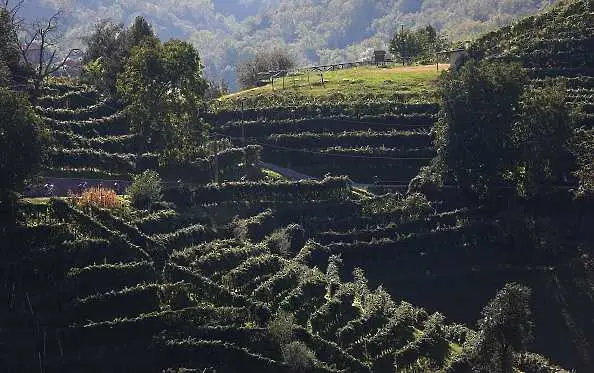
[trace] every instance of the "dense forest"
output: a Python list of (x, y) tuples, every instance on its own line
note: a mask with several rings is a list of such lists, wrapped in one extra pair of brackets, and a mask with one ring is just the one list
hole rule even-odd
[[(392, 34), (384, 40), (402, 61), (374, 65), (345, 65), (326, 72), (307, 70), (254, 83), (255, 87), (217, 98), (207, 78), (207, 47), (197, 47), (189, 35), (139, 15), (124, 24), (96, 20), (79, 44), (64, 49), (63, 36), (75, 14), (50, 11), (29, 22), (29, 3), (5, 2), (0, 7), (0, 372), (181, 372), (392, 373), (553, 373), (594, 371), (594, 231), (594, 3), (586, 0), (563, 0), (554, 6), (485, 33), (455, 52), (451, 65), (425, 65), (431, 45), (443, 41), (435, 29), (427, 27)], [(218, 23), (235, 22), (241, 27), (274, 11), (313, 20), (302, 30), (309, 32), (325, 22), (288, 4), (249, 0), (234, 4), (202, 4), (213, 14), (238, 13), (237, 17), (216, 16)], [(497, 2), (493, 13), (471, 13), (491, 26), (508, 19), (504, 15), (539, 8), (541, 3)], [(347, 33), (373, 39), (373, 32), (361, 26), (343, 27), (343, 39), (325, 33), (335, 49), (348, 50)], [(351, 1), (341, 7), (373, 19), (388, 4)], [(437, 6), (432, 2), (402, 1), (391, 5), (404, 14), (419, 15)], [(271, 22), (252, 35), (274, 41), (269, 28), (300, 34), (288, 19)], [(83, 70), (65, 69), (74, 56), (82, 58)], [(157, 18), (163, 20), (183, 8), (178, 2)], [(149, 17), (157, 11), (148, 3), (137, 3)], [(96, 15), (100, 8), (83, 7), (80, 14)]]
[(200, 51), (205, 65), (207, 78), (215, 80), (226, 79), (235, 88), (235, 66), (237, 62), (253, 55), (260, 49), (280, 46), (288, 48), (295, 56), (299, 66), (353, 61), (368, 57), (373, 48), (387, 48), (387, 42), (402, 23), (407, 27), (419, 27), (431, 24), (441, 32), (445, 32), (452, 41), (464, 40), (506, 24), (526, 14), (533, 13), (551, 4), (552, 0), (475, 0), (471, 1), (405, 0), (323, 0), (300, 0), (294, 1), (270, 0), (138, 1), (115, 2), (88, 0), (30, 0), (25, 2), (30, 15), (43, 14), (42, 9), (63, 9), (68, 16), (67, 25), (64, 30), (72, 43), (80, 43), (79, 38), (90, 32), (93, 24), (100, 19), (108, 19), (115, 23), (130, 24), (137, 15), (142, 15), (153, 24), (158, 35), (163, 39), (182, 38), (192, 42)]

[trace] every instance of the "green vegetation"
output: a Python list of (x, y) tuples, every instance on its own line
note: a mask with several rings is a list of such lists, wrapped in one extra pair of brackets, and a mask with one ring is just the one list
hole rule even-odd
[(158, 173), (150, 170), (146, 170), (141, 174), (134, 176), (133, 181), (129, 188), (126, 191), (132, 203), (136, 208), (143, 209), (149, 209), (153, 203), (159, 201), (162, 196), (161, 193), (162, 188), (161, 185), (161, 179)]
[(14, 202), (11, 197), (11, 193), (22, 190), (25, 180), (33, 175), (40, 165), (42, 153), (42, 132), (39, 126), (39, 121), (26, 97), (22, 94), (18, 94), (4, 88), (0, 88), (0, 171), (2, 175), (0, 183), (0, 219), (6, 224), (5, 216), (14, 214)]
[(202, 68), (197, 51), (188, 43), (176, 39), (162, 44), (157, 40), (145, 39), (131, 50), (131, 54), (123, 72), (117, 77), (118, 93), (129, 106), (132, 132), (139, 134), (149, 147), (161, 153), (162, 163), (188, 163), (201, 154), (199, 150), (205, 139), (205, 124), (200, 121), (196, 108), (202, 98), (206, 88), (206, 83), (202, 77)]
[(397, 31), (394, 36), (390, 41), (390, 51), (401, 60), (403, 64), (415, 61), (432, 61), (436, 62), (436, 58), (435, 53), (448, 49), (449, 45), (446, 36), (438, 34), (434, 27), (428, 26), (414, 30), (402, 29)]
[[(10, 89), (1, 89), (0, 111), (12, 119), (3, 124), (7, 152), (2, 167), (20, 166), (7, 190), (16, 190), (41, 164), (41, 185), (28, 182), (25, 195), (69, 197), (13, 199), (12, 224), (0, 228), (3, 301), (0, 329), (0, 370), (10, 372), (193, 372), (482, 372), (566, 372), (555, 364), (579, 371), (592, 371), (592, 223), (592, 60), (586, 31), (593, 26), (591, 2), (575, 0), (478, 40), (468, 51), (467, 63), (438, 77), (432, 66), (401, 69), (362, 68), (330, 72), (327, 87), (286, 87), (272, 94), (270, 86), (223, 98), (203, 107), (206, 86), (198, 50), (178, 39), (161, 43), (141, 17), (132, 28), (99, 26), (95, 33), (93, 57), (87, 62), (87, 83), (58, 77), (18, 88), (38, 94), (33, 105)], [(28, 140), (34, 142), (34, 163), (18, 161)], [(361, 80), (344, 95), (340, 76)], [(37, 143), (37, 133), (48, 131), (48, 143)]]
[[(384, 97), (388, 98), (393, 95), (401, 95), (410, 97), (412, 101), (416, 99), (431, 98), (435, 90), (435, 86), (439, 73), (434, 65), (403, 68), (399, 67), (380, 69), (373, 67), (361, 67), (327, 72), (323, 73), (323, 85), (319, 73), (309, 72), (309, 83), (307, 73), (275, 79), (274, 91), (271, 84), (246, 90), (220, 98), (220, 105), (226, 107), (228, 101), (234, 102), (245, 100), (249, 103), (247, 107), (253, 106), (253, 102), (261, 101), (276, 102), (287, 104), (294, 102), (302, 103), (311, 100), (315, 102), (332, 101), (347, 101), (353, 97), (369, 95), (378, 98)], [(441, 68), (447, 69), (447, 64)], [(283, 79), (285, 87), (283, 90)]]
[[(138, 14), (143, 14), (155, 27), (162, 39), (179, 38), (192, 42), (201, 53), (208, 77), (217, 81), (225, 79), (236, 89), (237, 74), (232, 67), (264, 50), (280, 47), (294, 55), (298, 66), (338, 63), (369, 58), (374, 48), (382, 48), (402, 25), (407, 29), (435, 25), (439, 32), (447, 33), (452, 42), (463, 41), (508, 24), (525, 15), (532, 14), (550, 5), (550, 0), (498, 0), (452, 0), (447, 2), (435, 0), (340, 0), (317, 2), (307, 0), (227, 0), (222, 2), (209, 0), (179, 3), (172, 0), (150, 0), (145, 3), (132, 3), (126, 7), (97, 0), (74, 0), (67, 7), (80, 10), (69, 17), (67, 28), (73, 45), (88, 32), (90, 20), (95, 19), (94, 14), (108, 15), (114, 23), (131, 23)], [(36, 10), (48, 5), (41, 0), (33, 0), (31, 4), (31, 18), (40, 17)]]

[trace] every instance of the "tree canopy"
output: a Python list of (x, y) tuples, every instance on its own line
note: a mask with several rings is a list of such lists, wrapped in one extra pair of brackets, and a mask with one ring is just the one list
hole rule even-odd
[(523, 92), (526, 76), (519, 65), (513, 65), (469, 61), (459, 70), (443, 75), (440, 81), (441, 112), (437, 129), (437, 139), (438, 155), (461, 187), (468, 194), (480, 198), (486, 197), (494, 185), (501, 184), (503, 172), (509, 167), (513, 145), (511, 135), (519, 99)]
[(413, 30), (403, 28), (395, 33), (389, 44), (391, 52), (404, 62), (411, 62), (416, 60), (432, 58), (434, 53), (442, 50), (448, 46), (447, 38), (443, 35), (439, 34), (435, 28), (430, 25), (426, 25), (428, 26)]
[[(527, 76), (519, 65), (490, 62), (477, 62), (470, 60), (458, 71), (452, 70), (440, 78), (441, 111), (436, 130), (436, 142), (439, 159), (434, 163), (443, 175), (450, 174), (466, 196), (481, 199), (492, 197), (498, 187), (514, 186), (520, 196), (531, 197), (548, 193), (555, 184), (566, 183), (577, 168), (574, 153), (574, 116), (567, 105), (566, 88), (562, 82), (545, 81), (542, 86), (534, 87), (528, 84)], [(582, 156), (584, 166), (582, 175), (586, 175), (588, 161)], [(587, 154), (583, 151), (578, 154)]]
[(206, 88), (206, 82), (202, 77), (202, 67), (198, 53), (191, 44), (177, 40), (172, 40), (162, 44), (158, 39), (148, 38), (133, 48), (122, 73), (118, 76), (117, 87), (119, 94), (130, 107), (132, 131), (141, 134), (146, 140), (151, 149), (159, 150), (166, 160), (190, 161), (197, 153), (205, 135), (205, 126), (199, 118), (198, 108)]
[[(113, 22), (129, 24), (137, 14), (143, 14), (152, 23), (162, 39), (177, 38), (190, 40), (200, 51), (206, 68), (206, 75), (213, 80), (225, 79), (235, 86), (236, 79), (235, 66), (241, 61), (253, 56), (259, 49), (280, 46), (289, 50), (294, 55), (298, 65), (336, 63), (359, 60), (368, 55), (370, 50), (387, 47), (389, 41), (402, 23), (407, 28), (423, 27), (430, 23), (439, 32), (445, 32), (452, 41), (464, 40), (512, 21), (525, 14), (534, 13), (551, 2), (547, 0), (372, 0), (343, 0), (323, 1), (301, 0), (231, 0), (219, 1), (205, 0), (177, 2), (172, 0), (149, 1), (128, 3), (125, 7), (116, 2), (110, 3), (97, 0), (72, 0), (68, 6), (78, 11), (72, 13), (70, 23), (73, 44), (88, 31), (89, 19), (95, 19), (98, 15), (108, 15)], [(43, 0), (30, 0), (31, 5), (41, 4)]]
[(117, 24), (104, 20), (95, 25), (94, 30), (91, 34), (83, 38), (86, 48), (83, 58), (83, 62), (85, 66), (83, 77), (103, 90), (112, 95), (116, 93), (116, 85), (117, 75), (121, 73), (126, 62), (130, 55), (132, 48), (140, 44), (146, 39), (154, 39), (156, 38), (152, 28), (143, 17), (138, 16), (130, 27), (126, 29), (123, 24)]
[(41, 161), (41, 139), (38, 120), (26, 96), (15, 93), (5, 88), (0, 88), (0, 175), (0, 203), (5, 204), (11, 191), (18, 191), (23, 185), (24, 181), (36, 171)]
[(479, 360), (483, 360), (481, 364), (485, 371), (496, 373), (505, 373), (513, 371), (513, 353), (518, 352), (525, 352), (528, 343), (532, 340), (533, 323), (531, 319), (530, 301), (531, 293), (530, 289), (522, 285), (514, 283), (510, 283), (505, 285), (485, 307), (482, 312), (482, 317), (479, 321), (480, 341), (478, 345)]

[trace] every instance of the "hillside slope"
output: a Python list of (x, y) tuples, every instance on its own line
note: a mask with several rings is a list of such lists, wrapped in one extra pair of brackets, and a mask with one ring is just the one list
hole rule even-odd
[(434, 155), (430, 131), (437, 112), (435, 82), (439, 73), (434, 66), (379, 68), (374, 66), (351, 68), (328, 72), (321, 76), (314, 72), (278, 79), (274, 89), (271, 84), (227, 96), (212, 103), (214, 112), (211, 118), (218, 136), (229, 138), (237, 144), (245, 143), (263, 146), (262, 160), (316, 177), (322, 177), (327, 174), (348, 175), (355, 183), (372, 184), (389, 184), (405, 190), (409, 182)]
[(90, 32), (93, 23), (101, 19), (109, 19), (114, 22), (131, 23), (136, 15), (143, 15), (153, 24), (159, 36), (164, 40), (173, 37), (191, 40), (197, 47), (205, 63), (207, 74), (212, 78), (224, 78), (235, 84), (234, 66), (238, 60), (254, 53), (256, 49), (278, 44), (285, 45), (296, 55), (299, 65), (332, 63), (357, 60), (368, 53), (369, 48), (383, 47), (401, 23), (407, 26), (421, 26), (432, 24), (455, 40), (468, 38), (508, 23), (519, 16), (533, 13), (549, 4), (548, 0), (513, 1), (495, 0), (448, 1), (434, 0), (359, 0), (353, 1), (269, 0), (132, 1), (116, 2), (97, 0), (30, 0), (25, 2), (25, 17), (32, 20), (54, 8), (63, 8), (66, 12), (69, 44), (80, 44), (80, 37)]
[[(587, 201), (573, 200), (572, 194), (562, 192), (547, 199), (525, 202), (506, 194), (497, 208), (463, 211), (454, 215), (452, 224), (439, 223), (431, 228), (416, 226), (399, 227), (393, 230), (388, 227), (359, 226), (352, 222), (320, 233), (318, 239), (334, 253), (342, 253), (345, 267), (363, 267), (373, 285), (383, 284), (393, 296), (414, 301), (435, 310), (446, 310), (456, 321), (469, 323), (491, 293), (508, 281), (522, 282), (533, 288), (535, 299), (535, 349), (580, 372), (593, 370), (594, 325), (590, 316), (594, 310), (591, 259), (594, 239), (588, 227), (593, 221), (591, 206)], [(373, 122), (389, 123), (401, 130), (405, 120), (425, 118), (424, 127), (429, 129), (438, 106), (409, 95), (383, 95), (365, 98), (365, 89), (335, 101), (328, 94), (322, 99), (293, 95), (290, 88), (271, 96), (269, 86), (233, 97), (244, 97), (248, 109), (241, 110), (240, 99), (218, 111), (218, 131), (238, 139), (253, 137), (264, 146), (264, 160), (290, 165), (299, 171), (314, 174), (317, 165), (321, 176), (327, 172), (350, 175), (353, 180), (373, 182), (377, 175), (396, 181), (410, 176), (395, 160), (370, 159), (337, 161), (323, 157), (317, 152), (342, 152), (399, 158), (422, 150), (422, 144), (413, 142), (419, 137), (405, 137), (392, 131), (388, 145), (385, 137)], [(541, 84), (546, 77), (565, 80), (568, 86), (570, 103), (581, 110), (579, 126), (590, 132), (592, 128), (593, 87), (592, 30), (594, 23), (594, 10), (591, 1), (562, 1), (558, 7), (484, 36), (473, 45), (472, 52), (476, 58), (521, 62), (528, 71), (535, 85)], [(453, 212), (458, 207), (448, 188), (432, 205), (439, 212)], [(354, 122), (362, 123), (363, 131), (356, 131)], [(287, 148), (293, 148), (294, 154), (282, 155), (288, 152)], [(378, 169), (387, 165), (382, 175)], [(260, 102), (255, 109), (248, 105)]]

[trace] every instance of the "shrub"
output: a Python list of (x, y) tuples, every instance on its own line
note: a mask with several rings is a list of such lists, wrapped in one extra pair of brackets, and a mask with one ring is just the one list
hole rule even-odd
[(112, 189), (100, 186), (98, 187), (91, 187), (83, 191), (79, 196), (75, 196), (76, 203), (80, 208), (97, 207), (111, 209), (119, 208), (121, 205), (121, 203), (117, 196), (116, 192)]
[(553, 365), (545, 358), (539, 355), (532, 353), (523, 353), (515, 356), (515, 363), (516, 367), (527, 373), (550, 373), (559, 372), (560, 368)]
[(276, 70), (287, 70), (292, 69), (295, 65), (294, 57), (284, 49), (278, 47), (271, 50), (261, 50), (257, 52), (255, 56), (247, 60), (240, 62), (236, 67), (239, 85), (243, 88), (250, 88), (258, 85), (262, 77), (258, 74), (265, 72)]
[(270, 334), (277, 342), (281, 344), (285, 344), (289, 342), (293, 339), (293, 331), (295, 327), (295, 318), (293, 314), (284, 311), (280, 311), (270, 322), (268, 326), (268, 330)]
[(267, 237), (266, 243), (268, 248), (272, 253), (277, 254), (283, 256), (287, 256), (289, 252), (290, 244), (289, 238), (285, 229), (275, 231)]
[(298, 341), (294, 341), (283, 347), (282, 351), (282, 355), (285, 362), (291, 367), (292, 371), (297, 372), (306, 372), (314, 366), (315, 356), (314, 352), (309, 349), (303, 342)]
[(403, 221), (414, 221), (423, 219), (429, 216), (433, 211), (430, 203), (425, 195), (418, 193), (414, 193), (407, 196), (404, 202), (402, 209), (403, 216), (402, 217)]
[(235, 236), (242, 241), (252, 240), (253, 242), (261, 241), (265, 236), (273, 231), (275, 227), (275, 219), (272, 210), (268, 209), (255, 216), (253, 216), (247, 219), (235, 219), (231, 224)]
[(289, 251), (292, 256), (296, 255), (305, 244), (306, 242), (306, 233), (304, 229), (301, 225), (297, 224), (290, 224), (286, 229), (286, 233), (290, 244)]
[(149, 209), (153, 203), (161, 199), (161, 180), (159, 174), (156, 172), (151, 170), (147, 170), (140, 174), (134, 176), (134, 181), (127, 190), (127, 192), (134, 206), (140, 208)]

